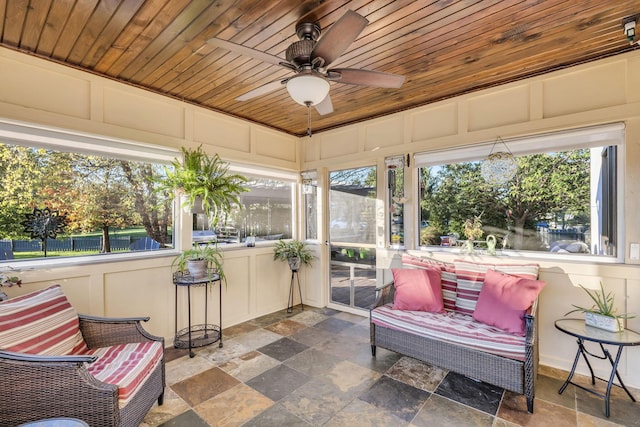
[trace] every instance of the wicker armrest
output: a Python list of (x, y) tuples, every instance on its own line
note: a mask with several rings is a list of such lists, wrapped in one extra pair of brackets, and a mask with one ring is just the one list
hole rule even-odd
[(98, 381), (87, 369), (86, 363), (95, 360), (93, 356), (41, 356), (0, 351), (0, 397), (0, 425), (12, 425), (50, 416), (65, 416), (83, 418), (88, 408), (99, 407), (110, 407), (112, 412), (117, 411), (118, 386)]
[(0, 350), (0, 360), (16, 361), (23, 362), (48, 363), (54, 364), (57, 363), (74, 363), (78, 364), (85, 363), (94, 363), (99, 358), (96, 356), (74, 355), (52, 356), (46, 356)]
[(136, 342), (155, 341), (164, 341), (163, 337), (158, 337), (150, 334), (142, 327), (141, 322), (150, 320), (148, 317), (118, 318), (108, 318), (83, 315), (79, 315), (80, 323), (80, 328), (86, 343), (89, 348), (95, 348)]
[(392, 301), (393, 282), (390, 282), (375, 290), (376, 294), (376, 299), (374, 303), (370, 308), (370, 310), (388, 303)]
[(525, 322), (525, 326), (526, 346), (535, 346), (537, 339), (537, 321), (538, 299), (535, 299), (529, 311), (524, 316)]

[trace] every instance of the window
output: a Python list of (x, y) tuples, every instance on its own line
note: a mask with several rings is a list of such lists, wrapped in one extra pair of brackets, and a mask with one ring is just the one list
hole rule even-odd
[[(494, 236), (497, 242), (497, 249), (540, 252), (573, 256), (588, 255), (615, 258), (620, 253), (621, 238), (618, 234), (618, 221), (621, 205), (617, 163), (624, 140), (623, 125), (604, 126), (504, 141), (516, 157), (518, 169), (514, 178), (503, 185), (491, 185), (484, 181), (480, 173), (481, 160), (488, 154), (487, 146), (445, 152), (417, 154), (419, 193), (419, 241), (421, 246), (466, 247), (469, 240), (476, 250), (485, 250), (487, 236)], [(470, 239), (464, 233), (465, 221), (480, 220), (482, 233), (480, 238)]]
[(202, 240), (202, 236), (208, 236), (206, 240), (215, 240), (220, 244), (245, 243), (247, 236), (254, 236), (256, 242), (268, 240), (291, 239), (294, 233), (293, 226), (294, 211), (293, 197), (297, 175), (294, 174), (240, 166), (231, 164), (230, 171), (241, 174), (247, 178), (246, 187), (250, 190), (240, 194), (240, 205), (235, 206), (226, 216), (220, 217), (216, 230), (208, 230), (209, 224), (203, 214), (194, 214), (194, 241)]
[(387, 201), (389, 212), (389, 218), (387, 243), (394, 247), (400, 247), (404, 246), (404, 206), (406, 200), (404, 189), (404, 169), (405, 165), (403, 156), (386, 158), (385, 161), (387, 172), (387, 183), (388, 187), (387, 196)]
[(317, 171), (307, 171), (302, 173), (303, 202), (304, 204), (304, 215), (305, 239), (310, 240), (318, 240), (318, 199), (317, 176)]
[(0, 259), (22, 259), (120, 253), (170, 248), (173, 244), (173, 213), (171, 201), (153, 191), (154, 181), (162, 172), (163, 166), (176, 155), (176, 151), (117, 140), (11, 122), (0, 122)]

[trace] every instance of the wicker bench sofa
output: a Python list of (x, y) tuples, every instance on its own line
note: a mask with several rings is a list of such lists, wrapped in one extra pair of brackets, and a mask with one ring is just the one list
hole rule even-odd
[(43, 419), (62, 417), (78, 418), (93, 427), (138, 426), (154, 403), (162, 404), (165, 384), (164, 341), (147, 333), (140, 324), (149, 318), (106, 318), (78, 315), (63, 293), (59, 284), (48, 288), (0, 302), (0, 425), (8, 427)]
[[(538, 364), (537, 297), (545, 283), (537, 280), (538, 266), (534, 264), (485, 264), (459, 260), (450, 263), (404, 255), (402, 269), (392, 269), (395, 281), (379, 289), (376, 302), (370, 311), (370, 335), (372, 355), (376, 355), (376, 347), (381, 347), (526, 396), (528, 412), (532, 413)], [(425, 298), (415, 296), (415, 290), (426, 287), (434, 294)], [(413, 300), (421, 300), (418, 306), (414, 306)]]

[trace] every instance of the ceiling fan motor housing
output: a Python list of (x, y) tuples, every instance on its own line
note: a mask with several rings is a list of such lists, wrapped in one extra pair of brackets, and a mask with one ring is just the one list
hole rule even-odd
[(286, 50), (286, 57), (287, 61), (295, 65), (299, 68), (305, 65), (310, 65), (310, 56), (316, 41), (310, 40), (301, 40), (291, 44)]

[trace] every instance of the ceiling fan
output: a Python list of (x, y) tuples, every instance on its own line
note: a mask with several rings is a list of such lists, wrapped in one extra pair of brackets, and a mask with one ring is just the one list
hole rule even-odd
[(296, 33), (300, 40), (293, 43), (286, 49), (286, 61), (276, 56), (221, 39), (213, 38), (207, 41), (212, 45), (269, 63), (287, 68), (296, 74), (292, 77), (271, 82), (254, 89), (235, 99), (239, 101), (246, 101), (278, 89), (285, 85), (292, 99), (303, 106), (314, 107), (321, 116), (333, 112), (333, 107), (329, 93), (330, 82), (386, 88), (399, 88), (406, 78), (400, 75), (368, 70), (348, 68), (328, 68), (355, 40), (367, 25), (369, 21), (354, 11), (349, 10), (328, 29), (320, 39), (321, 30), (318, 24), (304, 18), (296, 24)]

